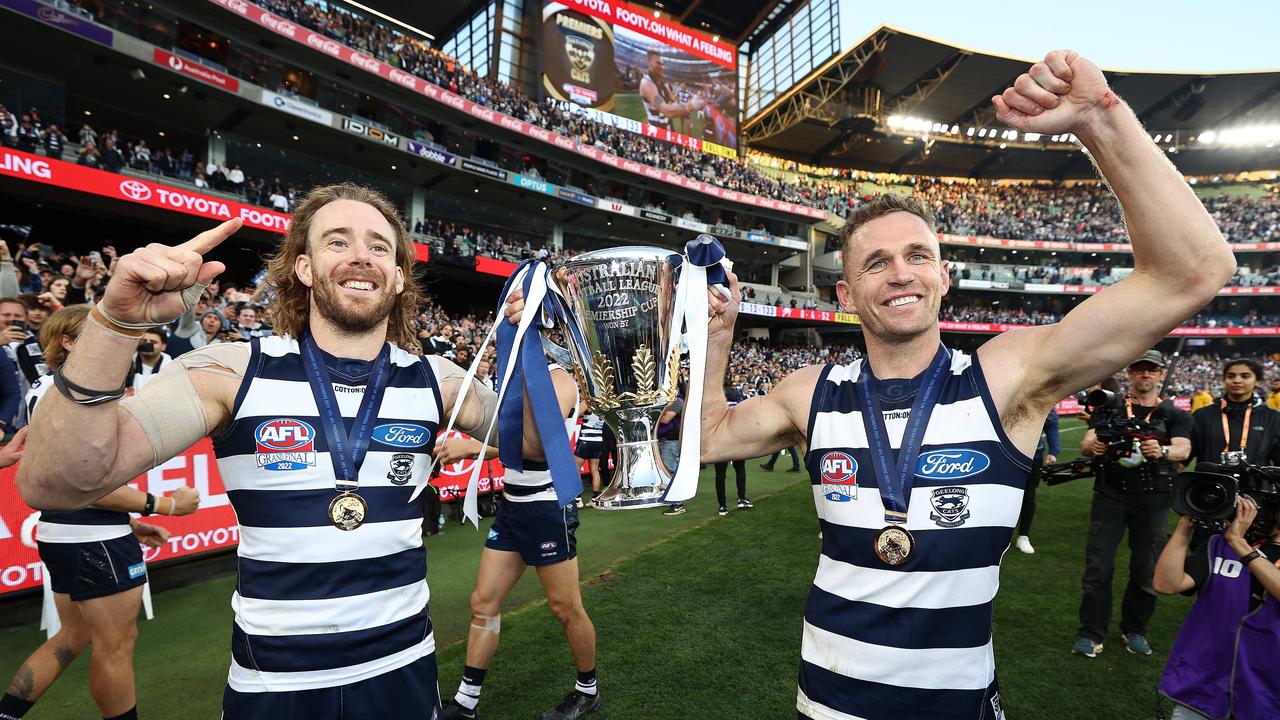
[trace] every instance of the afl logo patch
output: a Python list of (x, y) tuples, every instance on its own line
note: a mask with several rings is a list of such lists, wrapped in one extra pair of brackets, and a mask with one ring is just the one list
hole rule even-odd
[(819, 465), (823, 494), (829, 500), (837, 502), (846, 502), (856, 499), (857, 487), (857, 462), (850, 454), (840, 451), (832, 451), (824, 454), (820, 460)]
[(316, 453), (314, 447), (315, 432), (313, 427), (305, 422), (290, 418), (269, 420), (259, 425), (255, 432), (257, 467), (272, 471), (294, 471), (316, 466)]
[(922, 453), (919, 457), (916, 475), (922, 478), (945, 480), (957, 480), (977, 475), (989, 468), (991, 461), (987, 455), (978, 451), (961, 448), (946, 448)]

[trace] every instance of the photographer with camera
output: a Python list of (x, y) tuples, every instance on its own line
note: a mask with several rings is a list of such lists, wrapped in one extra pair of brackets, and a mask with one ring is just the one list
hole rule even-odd
[(1092, 658), (1102, 651), (1112, 612), (1112, 586), (1117, 548), (1127, 528), (1131, 553), (1129, 577), (1121, 608), (1121, 637), (1128, 651), (1145, 656), (1152, 652), (1146, 637), (1146, 627), (1155, 610), (1156, 594), (1151, 584), (1155, 561), (1166, 540), (1173, 479), (1179, 464), (1190, 456), (1191, 416), (1160, 396), (1167, 365), (1161, 352), (1149, 350), (1127, 367), (1129, 391), (1124, 395), (1111, 395), (1094, 410), (1081, 446), (1082, 454), (1092, 458), (1095, 480), (1081, 604), (1079, 614), (1081, 625), (1072, 653)]
[(1159, 691), (1176, 703), (1170, 720), (1191, 720), (1228, 717), (1237, 720), (1272, 720), (1280, 707), (1280, 675), (1274, 671), (1276, 652), (1280, 645), (1280, 574), (1275, 558), (1280, 558), (1280, 530), (1276, 510), (1280, 502), (1274, 481), (1267, 480), (1271, 493), (1252, 493), (1263, 499), (1263, 510), (1247, 495), (1237, 496), (1234, 518), (1221, 534), (1213, 536), (1205, 547), (1187, 555), (1193, 532), (1193, 519), (1184, 515), (1159, 559), (1154, 580), (1155, 590), (1165, 594), (1179, 593), (1198, 596), (1182, 626), (1160, 680)]
[(1223, 369), (1223, 397), (1193, 413), (1191, 456), (1201, 461), (1231, 465), (1242, 462), (1264, 465), (1280, 465), (1280, 413), (1268, 407), (1256, 393), (1263, 379), (1262, 364), (1248, 357), (1228, 360)]

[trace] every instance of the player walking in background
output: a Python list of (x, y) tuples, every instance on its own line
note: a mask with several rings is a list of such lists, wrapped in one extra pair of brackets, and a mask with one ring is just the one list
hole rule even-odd
[[(170, 537), (167, 529), (133, 520), (128, 513), (186, 515), (196, 511), (200, 500), (198, 491), (184, 486), (169, 496), (159, 498), (127, 486), (118, 488), (85, 509), (69, 512), (42, 512), (36, 528), (37, 549), (50, 576), (60, 628), (19, 667), (0, 703), (0, 719), (22, 718), (74, 660), (92, 644), (88, 688), (104, 718), (126, 720), (138, 717), (133, 668), (133, 652), (137, 631), (136, 622), (147, 572), (139, 542), (153, 548), (162, 546)], [(54, 312), (42, 325), (40, 337), (44, 361), (50, 372), (37, 379), (28, 394), (27, 403), (32, 419), (45, 394), (55, 385), (55, 374), (76, 344), (90, 310), (89, 305), (72, 305)]]
[[(527, 393), (524, 399), (524, 436), (521, 451), (523, 470), (505, 469), (503, 499), (486, 541), (471, 602), (472, 619), (469, 629), (464, 673), (456, 695), (444, 705), (444, 720), (474, 719), (487, 671), (498, 648), (502, 606), (507, 596), (528, 567), (534, 567), (546, 594), (549, 609), (562, 625), (578, 670), (576, 687), (542, 717), (546, 720), (573, 720), (599, 712), (603, 707), (597, 686), (595, 629), (583, 606), (579, 584), (576, 537), (579, 513), (573, 504), (560, 508)], [(574, 379), (563, 368), (552, 364), (551, 377), (562, 417), (570, 417), (579, 399)], [(452, 463), (479, 456), (483, 447), (479, 439), (454, 437), (442, 444), (436, 453), (439, 463)], [(485, 458), (498, 457), (498, 447), (487, 447)]]

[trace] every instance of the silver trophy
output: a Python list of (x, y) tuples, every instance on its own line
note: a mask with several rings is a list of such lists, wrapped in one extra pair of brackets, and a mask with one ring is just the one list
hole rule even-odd
[(601, 510), (658, 507), (672, 475), (660, 460), (656, 431), (661, 413), (677, 396), (680, 368), (679, 342), (669, 352), (671, 319), (674, 311), (680, 254), (658, 247), (622, 247), (584, 253), (558, 267), (553, 276), (582, 334), (564, 333), (575, 360), (574, 375), (590, 409), (602, 418), (614, 432), (618, 442), (614, 479), (594, 503)]

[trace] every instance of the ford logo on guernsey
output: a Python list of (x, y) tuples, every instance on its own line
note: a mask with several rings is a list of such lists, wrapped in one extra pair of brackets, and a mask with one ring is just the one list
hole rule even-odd
[(376, 426), (372, 434), (372, 438), (385, 445), (401, 448), (412, 448), (421, 447), (427, 444), (430, 438), (430, 431), (426, 427), (411, 423), (393, 423)]
[(316, 453), (314, 448), (315, 430), (309, 423), (290, 418), (269, 420), (259, 425), (255, 432), (257, 450), (256, 455), (256, 463), (259, 468), (271, 471), (294, 471), (316, 466)]
[(985, 471), (991, 464), (988, 456), (982, 452), (961, 448), (946, 448), (922, 453), (919, 457), (916, 475), (923, 478), (945, 480), (956, 480), (971, 477)]

